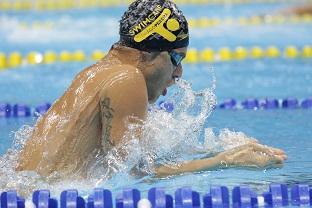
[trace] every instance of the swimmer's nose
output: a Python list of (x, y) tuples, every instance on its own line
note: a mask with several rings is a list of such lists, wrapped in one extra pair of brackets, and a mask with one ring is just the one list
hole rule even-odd
[(174, 78), (178, 78), (178, 79), (182, 77), (183, 69), (182, 65), (180, 63), (176, 68), (174, 72), (173, 71), (173, 76)]

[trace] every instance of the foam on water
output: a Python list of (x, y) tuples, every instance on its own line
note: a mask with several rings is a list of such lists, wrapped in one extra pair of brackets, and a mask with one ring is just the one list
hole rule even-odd
[[(158, 165), (173, 166), (178, 167), (183, 161), (192, 159), (198, 157), (202, 153), (207, 154), (217, 152), (237, 146), (249, 140), (250, 139), (241, 133), (232, 132), (226, 129), (222, 130), (219, 135), (215, 135), (211, 129), (204, 129), (204, 124), (214, 108), (216, 104), (216, 98), (214, 94), (215, 86), (215, 80), (213, 79), (212, 87), (196, 92), (193, 91), (190, 84), (184, 80), (180, 80), (174, 90), (173, 94), (169, 96), (168, 101), (173, 103), (175, 107), (173, 112), (169, 113), (163, 110), (159, 110), (157, 106), (151, 106), (147, 119), (144, 123), (143, 127), (140, 125), (129, 125), (128, 130), (124, 136), (122, 144), (114, 148), (105, 155), (95, 152), (91, 157), (85, 159), (93, 161), (88, 169), (87, 175), (83, 178), (74, 175), (70, 178), (64, 179), (58, 178), (57, 173), (45, 178), (31, 171), (16, 172), (14, 168), (17, 162), (17, 155), (32, 131), (32, 127), (24, 126), (16, 133), (13, 147), (7, 151), (5, 155), (0, 158), (0, 173), (1, 177), (0, 184), (0, 190), (17, 189), (20, 194), (27, 195), (36, 189), (50, 189), (53, 194), (59, 194), (63, 189), (75, 188), (82, 190), (87, 194), (95, 187), (104, 187), (113, 190), (117, 190), (126, 186), (130, 186), (143, 180), (147, 177), (153, 177), (153, 171)], [(141, 138), (137, 138), (139, 133)], [(237, 138), (233, 142), (233, 137)]]

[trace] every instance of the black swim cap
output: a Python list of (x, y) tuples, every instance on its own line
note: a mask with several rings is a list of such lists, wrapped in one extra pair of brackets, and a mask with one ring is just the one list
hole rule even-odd
[(189, 43), (188, 24), (183, 14), (171, 0), (137, 0), (132, 3), (124, 14), (120, 22), (120, 43), (123, 45), (145, 51), (169, 51), (178, 48), (187, 47)]

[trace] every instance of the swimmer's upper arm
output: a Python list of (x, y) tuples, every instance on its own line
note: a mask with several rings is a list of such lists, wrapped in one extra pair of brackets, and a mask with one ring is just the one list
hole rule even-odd
[(147, 112), (148, 100), (146, 85), (144, 78), (142, 74), (135, 72), (131, 73), (123, 79), (119, 79), (112, 83), (101, 97), (100, 101), (102, 128), (102, 139), (109, 140), (115, 145), (119, 143), (122, 137), (127, 129), (127, 121), (134, 123), (138, 123), (143, 120), (144, 120)]

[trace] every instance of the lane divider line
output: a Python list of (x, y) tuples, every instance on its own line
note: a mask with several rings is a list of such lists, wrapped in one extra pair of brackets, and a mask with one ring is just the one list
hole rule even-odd
[[(248, 26), (271, 25), (280, 25), (285, 24), (289, 25), (306, 24), (312, 24), (312, 15), (306, 14), (307, 15), (300, 16), (296, 15), (290, 16), (277, 15), (257, 16), (243, 17), (245, 16), (239, 17), (215, 18), (214, 17), (210, 18), (206, 17), (196, 18), (188, 18), (189, 27), (194, 28), (209, 28), (219, 26)], [(52, 21), (43, 21), (23, 22), (23, 21), (19, 23), (19, 27), (27, 29), (47, 29), (51, 30), (58, 26), (66, 26), (61, 23)]]
[(312, 23), (312, 15), (308, 14), (301, 16), (296, 15), (290, 16), (276, 15), (258, 16), (242, 17), (232, 18), (234, 17), (229, 17), (224, 19), (218, 18), (207, 18), (205, 17), (197, 19), (189, 19), (189, 23), (190, 27), (197, 28), (202, 28), (213, 27), (222, 25), (227, 26), (235, 25), (242, 26), (256, 26), (266, 24), (278, 25), (283, 24), (303, 24)]
[(268, 191), (259, 195), (247, 185), (235, 186), (232, 190), (225, 186), (211, 185), (207, 192), (202, 194), (194, 190), (189, 186), (176, 189), (172, 195), (166, 193), (166, 188), (150, 188), (147, 194), (147, 198), (144, 198), (142, 193), (136, 188), (125, 188), (113, 198), (113, 194), (110, 190), (101, 188), (96, 188), (86, 197), (80, 196), (77, 189), (73, 189), (62, 191), (60, 195), (59, 200), (51, 196), (49, 190), (38, 190), (32, 193), (32, 200), (26, 200), (18, 195), (16, 191), (6, 191), (1, 194), (1, 203), (2, 207), (11, 207), (22, 208), (26, 207), (55, 208), (59, 207), (62, 208), (114, 208), (150, 208), (154, 207), (161, 208), (171, 207), (177, 208), (186, 207), (209, 208), (232, 207), (236, 208), (255, 207), (278, 207), (299, 206), (312, 207), (312, 190), (308, 184), (296, 184), (289, 187), (285, 184), (271, 184)]
[[(104, 8), (125, 6), (129, 5), (134, 0), (0, 0), (0, 11), (32, 11), (30, 10), (45, 11), (64, 10), (81, 9)], [(182, 5), (214, 5), (251, 4), (255, 4), (264, 3), (268, 4), (285, 3), (302, 3), (311, 2), (311, 0), (301, 0), (297, 1), (291, 0), (174, 0), (177, 4)]]
[[(230, 110), (266, 110), (289, 109), (301, 109), (312, 110), (312, 97), (305, 99), (290, 98), (282, 99), (277, 99), (271, 98), (259, 99), (251, 98), (241, 101), (233, 99), (227, 99), (217, 105), (215, 108), (219, 109)], [(0, 118), (17, 118), (24, 117), (39, 116), (44, 114), (48, 111), (51, 106), (51, 103), (43, 103), (39, 105), (34, 107), (20, 103), (14, 104), (4, 102), (0, 104)], [(157, 109), (164, 110), (171, 113), (174, 109), (174, 104), (166, 101), (161, 101), (157, 103)]]
[[(223, 47), (217, 50), (211, 48), (207, 48), (200, 50), (194, 48), (190, 48), (184, 61), (184, 63), (192, 64), (216, 62), (239, 61), (250, 59), (252, 60), (267, 59), (276, 59), (280, 58), (291, 59), (312, 59), (312, 45), (305, 45), (302, 47), (298, 47), (290, 45), (283, 48), (279, 48), (275, 46), (270, 46), (265, 48), (260, 46), (246, 47), (239, 46), (233, 49), (228, 47)], [(106, 55), (106, 52), (99, 50), (94, 50), (89, 56), (82, 50), (77, 50), (72, 52), (67, 50), (64, 50), (59, 53), (49, 50), (42, 53), (34, 51), (27, 53), (24, 55), (18, 51), (7, 54), (0, 52), (0, 71), (27, 65), (48, 64), (63, 62), (75, 62), (94, 61), (98, 61)]]

